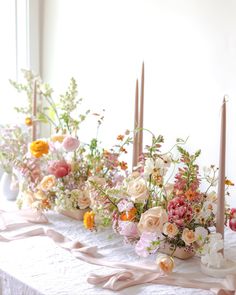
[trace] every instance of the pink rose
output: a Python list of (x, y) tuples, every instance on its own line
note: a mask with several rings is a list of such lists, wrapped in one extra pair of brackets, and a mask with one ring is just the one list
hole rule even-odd
[(77, 138), (70, 136), (66, 136), (63, 141), (62, 144), (63, 147), (65, 151), (70, 152), (72, 152), (78, 148), (80, 144), (80, 142)]
[(52, 161), (49, 166), (48, 168), (48, 172), (53, 175), (57, 177), (57, 178), (61, 178), (69, 174), (71, 170), (71, 166), (63, 160), (59, 160), (61, 161)]

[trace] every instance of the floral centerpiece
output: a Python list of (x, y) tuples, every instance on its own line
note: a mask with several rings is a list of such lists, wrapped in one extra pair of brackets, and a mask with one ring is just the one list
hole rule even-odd
[[(194, 255), (196, 251), (201, 252), (203, 246), (206, 242), (211, 229), (216, 224), (216, 201), (217, 197), (213, 187), (217, 185), (217, 173), (218, 169), (214, 166), (204, 169), (202, 174), (200, 174), (199, 167), (196, 162), (200, 154), (200, 150), (193, 154), (191, 154), (183, 148), (184, 140), (178, 139), (176, 144), (168, 153), (161, 153), (161, 146), (164, 140), (162, 136), (155, 137), (153, 134), (152, 145), (146, 147), (146, 152), (143, 154), (137, 170), (128, 176), (119, 187), (109, 189), (103, 186), (96, 185), (100, 201), (100, 206), (96, 205), (90, 215), (89, 223), (85, 221), (85, 226), (91, 230), (95, 230), (105, 223), (112, 226), (115, 232), (123, 236), (126, 242), (135, 243), (135, 250), (138, 255), (145, 257), (152, 253), (161, 252), (167, 253), (172, 258), (166, 260), (167, 266), (173, 265), (173, 256), (185, 259)], [(177, 157), (172, 153), (175, 147), (179, 153)], [(226, 207), (225, 215), (227, 220), (230, 215)], [(230, 180), (226, 180), (226, 184), (233, 185)], [(204, 191), (202, 188), (204, 181), (206, 185)], [(105, 214), (106, 222), (101, 222)]]
[[(118, 144), (110, 150), (106, 150), (100, 146), (99, 138), (92, 138), (89, 143), (84, 143), (79, 140), (79, 135), (80, 125), (90, 113), (90, 109), (83, 114), (78, 114), (78, 107), (81, 102), (77, 97), (77, 86), (76, 82), (72, 77), (69, 87), (65, 94), (61, 95), (57, 104), (52, 97), (53, 89), (47, 84), (40, 84), (39, 78), (37, 92), (45, 99), (46, 105), (42, 112), (38, 110), (38, 119), (48, 123), (53, 127), (56, 132), (50, 138), (34, 140), (29, 146), (29, 150), (23, 161), (17, 161), (17, 167), (22, 176), (23, 188), (23, 193), (18, 200), (19, 207), (26, 205), (42, 210), (53, 209), (60, 211), (60, 212), (82, 210), (87, 210), (91, 204), (90, 195), (91, 187), (88, 179), (97, 181), (99, 179), (110, 187), (121, 178), (123, 173), (127, 168), (127, 164), (120, 160), (120, 156), (126, 152), (125, 145), (129, 144), (131, 140), (128, 136), (123, 143), (124, 136), (120, 136), (119, 141), (123, 142), (121, 148)], [(95, 113), (91, 115), (97, 119), (97, 134), (103, 120), (103, 116)], [(17, 89), (27, 89), (24, 87), (16, 84)]]

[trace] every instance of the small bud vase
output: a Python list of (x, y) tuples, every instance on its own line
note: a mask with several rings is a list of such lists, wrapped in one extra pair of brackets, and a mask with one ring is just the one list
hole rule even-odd
[(1, 196), (5, 197), (8, 201), (15, 201), (18, 195), (19, 191), (19, 187), (18, 183), (14, 177), (15, 177), (14, 175), (10, 173), (4, 172), (1, 178), (0, 185), (0, 190)]

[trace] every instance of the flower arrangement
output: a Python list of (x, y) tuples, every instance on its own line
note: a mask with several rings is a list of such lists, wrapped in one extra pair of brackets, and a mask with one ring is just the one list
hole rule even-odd
[[(98, 138), (92, 138), (89, 143), (84, 143), (79, 140), (79, 129), (81, 124), (90, 113), (90, 109), (83, 114), (78, 114), (78, 106), (82, 100), (77, 98), (77, 82), (72, 78), (69, 86), (65, 94), (61, 95), (57, 104), (52, 97), (53, 89), (47, 84), (41, 83), (39, 78), (33, 77), (37, 82), (37, 92), (44, 98), (46, 105), (43, 109), (42, 113), (39, 109), (37, 119), (48, 123), (55, 129), (56, 133), (49, 138), (45, 139), (39, 139), (30, 143), (28, 152), (22, 161), (17, 161), (17, 167), (20, 172), (22, 180), (22, 190), (23, 192), (18, 200), (19, 208), (25, 205), (42, 210), (53, 209), (61, 211), (68, 210), (87, 209), (91, 203), (90, 196), (92, 188), (90, 182), (98, 180), (111, 187), (121, 179), (128, 167), (126, 162), (120, 160), (120, 156), (128, 151), (124, 147), (131, 142), (131, 138), (127, 135), (122, 135), (118, 136), (118, 143), (111, 150), (106, 150), (100, 146)], [(28, 91), (31, 87), (33, 75), (28, 73), (31, 78), (25, 85), (14, 83), (13, 85), (20, 91)], [(97, 120), (97, 134), (105, 116), (94, 113), (93, 115)], [(35, 118), (26, 117), (29, 119), (34, 120)]]
[[(216, 201), (217, 197), (213, 187), (217, 185), (217, 175), (218, 169), (214, 166), (204, 169), (202, 175), (196, 162), (200, 154), (200, 150), (192, 154), (183, 148), (184, 140), (178, 139), (174, 147), (168, 153), (161, 153), (161, 147), (165, 139), (161, 136), (156, 137), (153, 135), (151, 146), (146, 146), (146, 151), (141, 157), (137, 170), (125, 178), (121, 185), (111, 188), (100, 185), (95, 185), (100, 200), (84, 218), (84, 226), (93, 231), (106, 224), (112, 226), (115, 232), (123, 236), (126, 242), (135, 243), (135, 251), (139, 256), (146, 257), (151, 253), (162, 252), (169, 254), (158, 259), (158, 265), (167, 271), (173, 270), (173, 255), (184, 259), (194, 255), (196, 251), (200, 252), (209, 239), (210, 229), (216, 224)], [(226, 208), (225, 215), (227, 220), (231, 217), (231, 229), (235, 223), (234, 215)], [(226, 180), (226, 184), (233, 185), (230, 180)], [(178, 157), (172, 152), (177, 149)], [(206, 186), (204, 190), (202, 188), (204, 181)]]

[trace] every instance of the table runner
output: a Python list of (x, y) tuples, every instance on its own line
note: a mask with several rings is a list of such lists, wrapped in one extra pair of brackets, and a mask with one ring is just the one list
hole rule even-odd
[(24, 229), (29, 223), (36, 222), (46, 222), (45, 217), (40, 219), (38, 214), (35, 218), (26, 218), (26, 223), (22, 222), (22, 211), (21, 214), (21, 218), (19, 221), (19, 216), (14, 213), (15, 219), (15, 224), (12, 220), (7, 224), (6, 220), (9, 220), (9, 216), (13, 217), (12, 213), (1, 212), (1, 217), (4, 216), (5, 224), (4, 232), (9, 234), (13, 228), (14, 230), (18, 228), (25, 230), (22, 232), (11, 236), (4, 234), (0, 235), (0, 240), (5, 242), (17, 239), (38, 235), (45, 235), (51, 238), (60, 246), (70, 251), (75, 257), (90, 263), (107, 266), (120, 269), (106, 276), (100, 276), (97, 274), (90, 275), (88, 278), (88, 282), (94, 284), (99, 284), (103, 283), (103, 287), (113, 290), (119, 290), (133, 285), (151, 282), (157, 284), (177, 285), (182, 287), (193, 288), (200, 288), (208, 290), (214, 287), (218, 289), (214, 291), (218, 294), (234, 294), (236, 289), (235, 278), (234, 276), (230, 276), (225, 280), (220, 283), (211, 284), (191, 279), (193, 275), (182, 274), (174, 273), (168, 277), (163, 276), (158, 272), (155, 264), (130, 264), (110, 261), (97, 252), (97, 248), (83, 245), (80, 241), (69, 239), (56, 231), (49, 228), (39, 227), (32, 229)]

